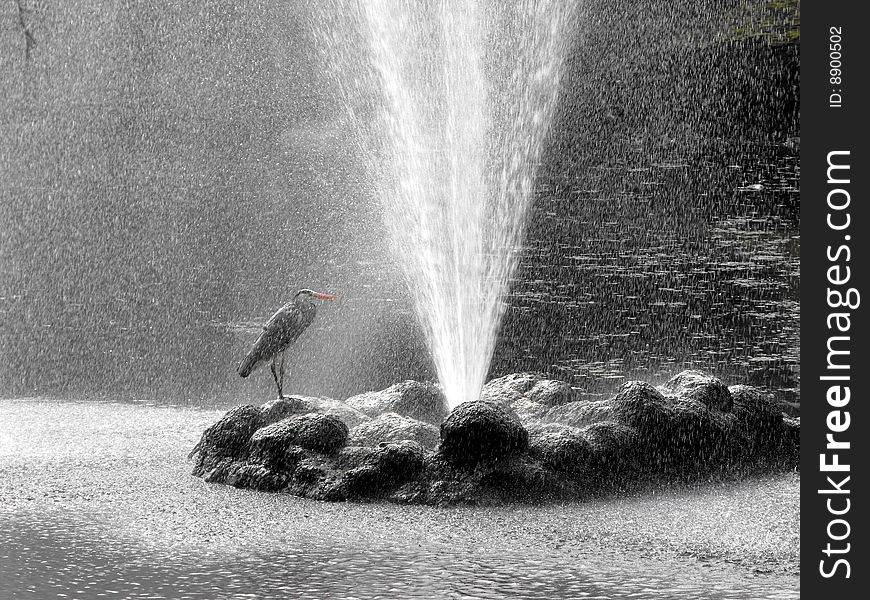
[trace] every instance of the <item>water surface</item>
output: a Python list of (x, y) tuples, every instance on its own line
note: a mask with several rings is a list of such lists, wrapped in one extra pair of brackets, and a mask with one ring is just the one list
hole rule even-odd
[(580, 504), (443, 509), (376, 504), (322, 503), (207, 484), (189, 475), (191, 465), (183, 459), (202, 429), (219, 413), (181, 408), (18, 400), (0, 402), (0, 591), (3, 598), (114, 597), (149, 598), (297, 597), (306, 598), (504, 598), (798, 598), (798, 477), (783, 474), (744, 482), (665, 490), (647, 496), (608, 499)]

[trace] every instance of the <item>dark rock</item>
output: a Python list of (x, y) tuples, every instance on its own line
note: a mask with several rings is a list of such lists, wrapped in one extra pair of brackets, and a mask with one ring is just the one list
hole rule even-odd
[[(717, 379), (687, 370), (659, 389), (642, 382), (627, 382), (611, 400), (562, 402), (573, 397), (567, 385), (528, 374), (514, 374), (489, 382), (485, 396), (492, 399), (462, 403), (442, 422), (438, 452), (427, 452), (439, 439), (435, 426), (392, 411), (372, 419), (346, 404), (326, 398), (289, 397), (267, 403), (264, 407), (242, 406), (234, 408), (206, 430), (195, 450), (198, 454), (193, 473), (210, 482), (331, 501), (381, 499), (399, 503), (457, 504), (479, 505), (582, 497), (588, 494), (629, 490), (641, 483), (653, 483), (657, 477), (696, 479), (719, 473), (740, 474), (766, 468), (796, 467), (799, 461), (800, 419), (783, 416), (783, 406), (748, 385), (725, 388)], [(421, 384), (405, 382), (387, 390), (366, 409), (410, 399)], [(356, 423), (350, 433), (344, 420)]]
[(795, 466), (799, 466), (800, 454), (800, 417), (784, 417), (780, 427), (779, 435), (780, 441), (780, 455), (783, 459), (793, 462)]
[(672, 411), (673, 419), (671, 424), (662, 431), (660, 445), (665, 446), (667, 451), (666, 464), (679, 469), (690, 467), (695, 470), (719, 469), (728, 467), (741, 459), (748, 447), (748, 441), (739, 427), (735, 415), (711, 409), (697, 399), (689, 398), (679, 398), (675, 401)]
[(257, 463), (243, 463), (226, 476), (223, 483), (239, 488), (254, 489), (262, 491), (273, 492), (281, 490), (286, 485), (288, 478), (285, 472), (280, 471), (276, 471), (264, 465)]
[[(250, 458), (251, 462), (259, 463), (277, 471), (292, 472), (297, 466), (309, 453), (306, 449), (281, 439), (266, 427), (259, 430), (252, 440)], [(267, 431), (263, 438), (255, 439), (261, 431)]]
[(728, 388), (732, 398), (732, 411), (740, 421), (750, 424), (754, 427), (774, 427), (783, 420), (784, 407), (775, 402), (759, 390), (753, 387), (744, 385), (735, 385)]
[(260, 408), (250, 405), (240, 405), (230, 410), (218, 421), (206, 429), (198, 443), (191, 452), (189, 457), (199, 452), (200, 456), (208, 455), (242, 457), (247, 454), (249, 441), (254, 432), (262, 426), (262, 412)]
[(438, 429), (433, 425), (394, 413), (386, 413), (360, 424), (351, 430), (348, 444), (360, 446), (376, 446), (383, 442), (392, 442), (404, 440), (410, 440), (420, 443), (423, 447), (433, 448), (437, 446), (440, 438)]
[(677, 397), (696, 400), (713, 409), (725, 412), (731, 411), (733, 402), (729, 389), (719, 379), (695, 370), (685, 370), (672, 378), (661, 387)]
[(737, 385), (729, 387), (733, 401), (732, 411), (740, 428), (751, 445), (746, 449), (749, 454), (760, 455), (775, 452), (781, 436), (781, 428), (783, 420), (783, 407), (755, 388), (742, 385)]
[[(526, 455), (515, 455), (495, 464), (479, 476), (478, 490), (475, 495), (478, 503), (497, 501), (541, 499), (550, 495), (561, 487), (558, 477), (552, 472), (544, 468), (541, 463)], [(497, 491), (497, 496), (493, 497), (488, 491)]]
[(573, 474), (581, 473), (588, 470), (592, 460), (593, 449), (588, 439), (578, 428), (560, 424), (552, 423), (531, 430), (529, 441), (529, 454), (539, 460), (546, 466), (556, 471)]
[(417, 475), (422, 470), (424, 463), (424, 448), (419, 444), (412, 441), (400, 441), (379, 446), (378, 450), (367, 458), (365, 464), (373, 467), (383, 474), (384, 478), (394, 482), (405, 481)]
[(636, 469), (657, 466), (646, 463), (642, 454), (643, 448), (638, 432), (634, 428), (615, 422), (608, 421), (591, 424), (579, 430), (591, 448), (590, 466), (603, 475), (615, 475), (621, 478), (626, 478), (633, 474)]
[(348, 445), (341, 449), (335, 457), (337, 469), (348, 470), (362, 466), (370, 456), (378, 451), (378, 449), (370, 446), (362, 446)]
[(608, 401), (612, 409), (612, 413), (615, 421), (634, 428), (646, 439), (658, 438), (673, 419), (668, 402), (662, 394), (654, 387), (647, 383), (639, 381), (631, 381), (624, 384), (614, 398)]
[(418, 476), (424, 467), (424, 452), (422, 446), (414, 442), (403, 441), (383, 445), (367, 457), (361, 466), (350, 470), (343, 477), (342, 488), (352, 496), (378, 496), (392, 490)]
[(524, 452), (528, 446), (528, 433), (523, 427), (517, 415), (510, 410), (493, 402), (485, 401), (472, 401), (461, 404), (453, 410), (441, 426), (441, 452), (446, 459), (453, 464), (470, 464), (507, 457), (513, 454)]
[(552, 408), (542, 417), (542, 421), (562, 424), (580, 428), (590, 424), (614, 419), (612, 403), (605, 401), (575, 401)]
[(384, 413), (392, 412), (421, 421), (437, 425), (447, 416), (449, 409), (445, 396), (439, 387), (429, 382), (421, 382), (408, 380), (394, 385), (384, 390), (364, 393), (347, 399), (346, 404), (351, 407), (370, 417), (376, 417)]
[(348, 430), (345, 424), (333, 415), (326, 415), (315, 413), (290, 417), (259, 430), (251, 437), (251, 444), (257, 454), (264, 455), (270, 455), (294, 445), (320, 452), (328, 453), (335, 452), (345, 444), (348, 434)]
[(426, 496), (428, 488), (425, 482), (419, 481), (412, 481), (401, 486), (390, 494), (387, 499), (392, 502), (399, 504), (422, 504), (426, 502)]

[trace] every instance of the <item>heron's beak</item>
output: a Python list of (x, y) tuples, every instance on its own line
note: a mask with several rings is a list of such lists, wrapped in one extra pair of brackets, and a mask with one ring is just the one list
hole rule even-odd
[(318, 293), (317, 292), (316, 297), (323, 299), (336, 299), (337, 297), (338, 296), (330, 294), (322, 293)]

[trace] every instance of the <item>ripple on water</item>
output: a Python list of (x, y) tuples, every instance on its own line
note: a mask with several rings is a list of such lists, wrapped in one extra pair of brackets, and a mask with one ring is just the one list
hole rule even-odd
[(369, 546), (345, 545), (325, 533), (317, 543), (296, 547), (223, 553), (194, 548), (167, 548), (157, 551), (114, 537), (97, 523), (59, 516), (46, 521), (35, 515), (19, 515), (0, 521), (0, 538), (5, 540), (0, 556), (0, 596), (7, 598), (101, 597), (186, 599), (243, 598), (504, 598), (637, 598), (774, 599), (799, 597), (794, 579), (741, 577), (726, 571), (629, 560), (618, 556), (587, 557), (568, 564), (518, 552), (494, 555), (483, 549), (473, 553), (462, 547), (453, 552), (423, 546), (416, 550), (392, 547), (383, 540), (371, 540)]

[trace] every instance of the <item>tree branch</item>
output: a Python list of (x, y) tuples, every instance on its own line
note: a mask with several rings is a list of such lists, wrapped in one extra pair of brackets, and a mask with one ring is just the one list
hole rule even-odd
[(18, 11), (19, 23), (24, 34), (26, 43), (25, 52), (25, 58), (29, 61), (33, 48), (38, 44), (27, 24), (25, 17), (27, 10), (23, 5), (21, 0), (16, 0), (16, 3)]

